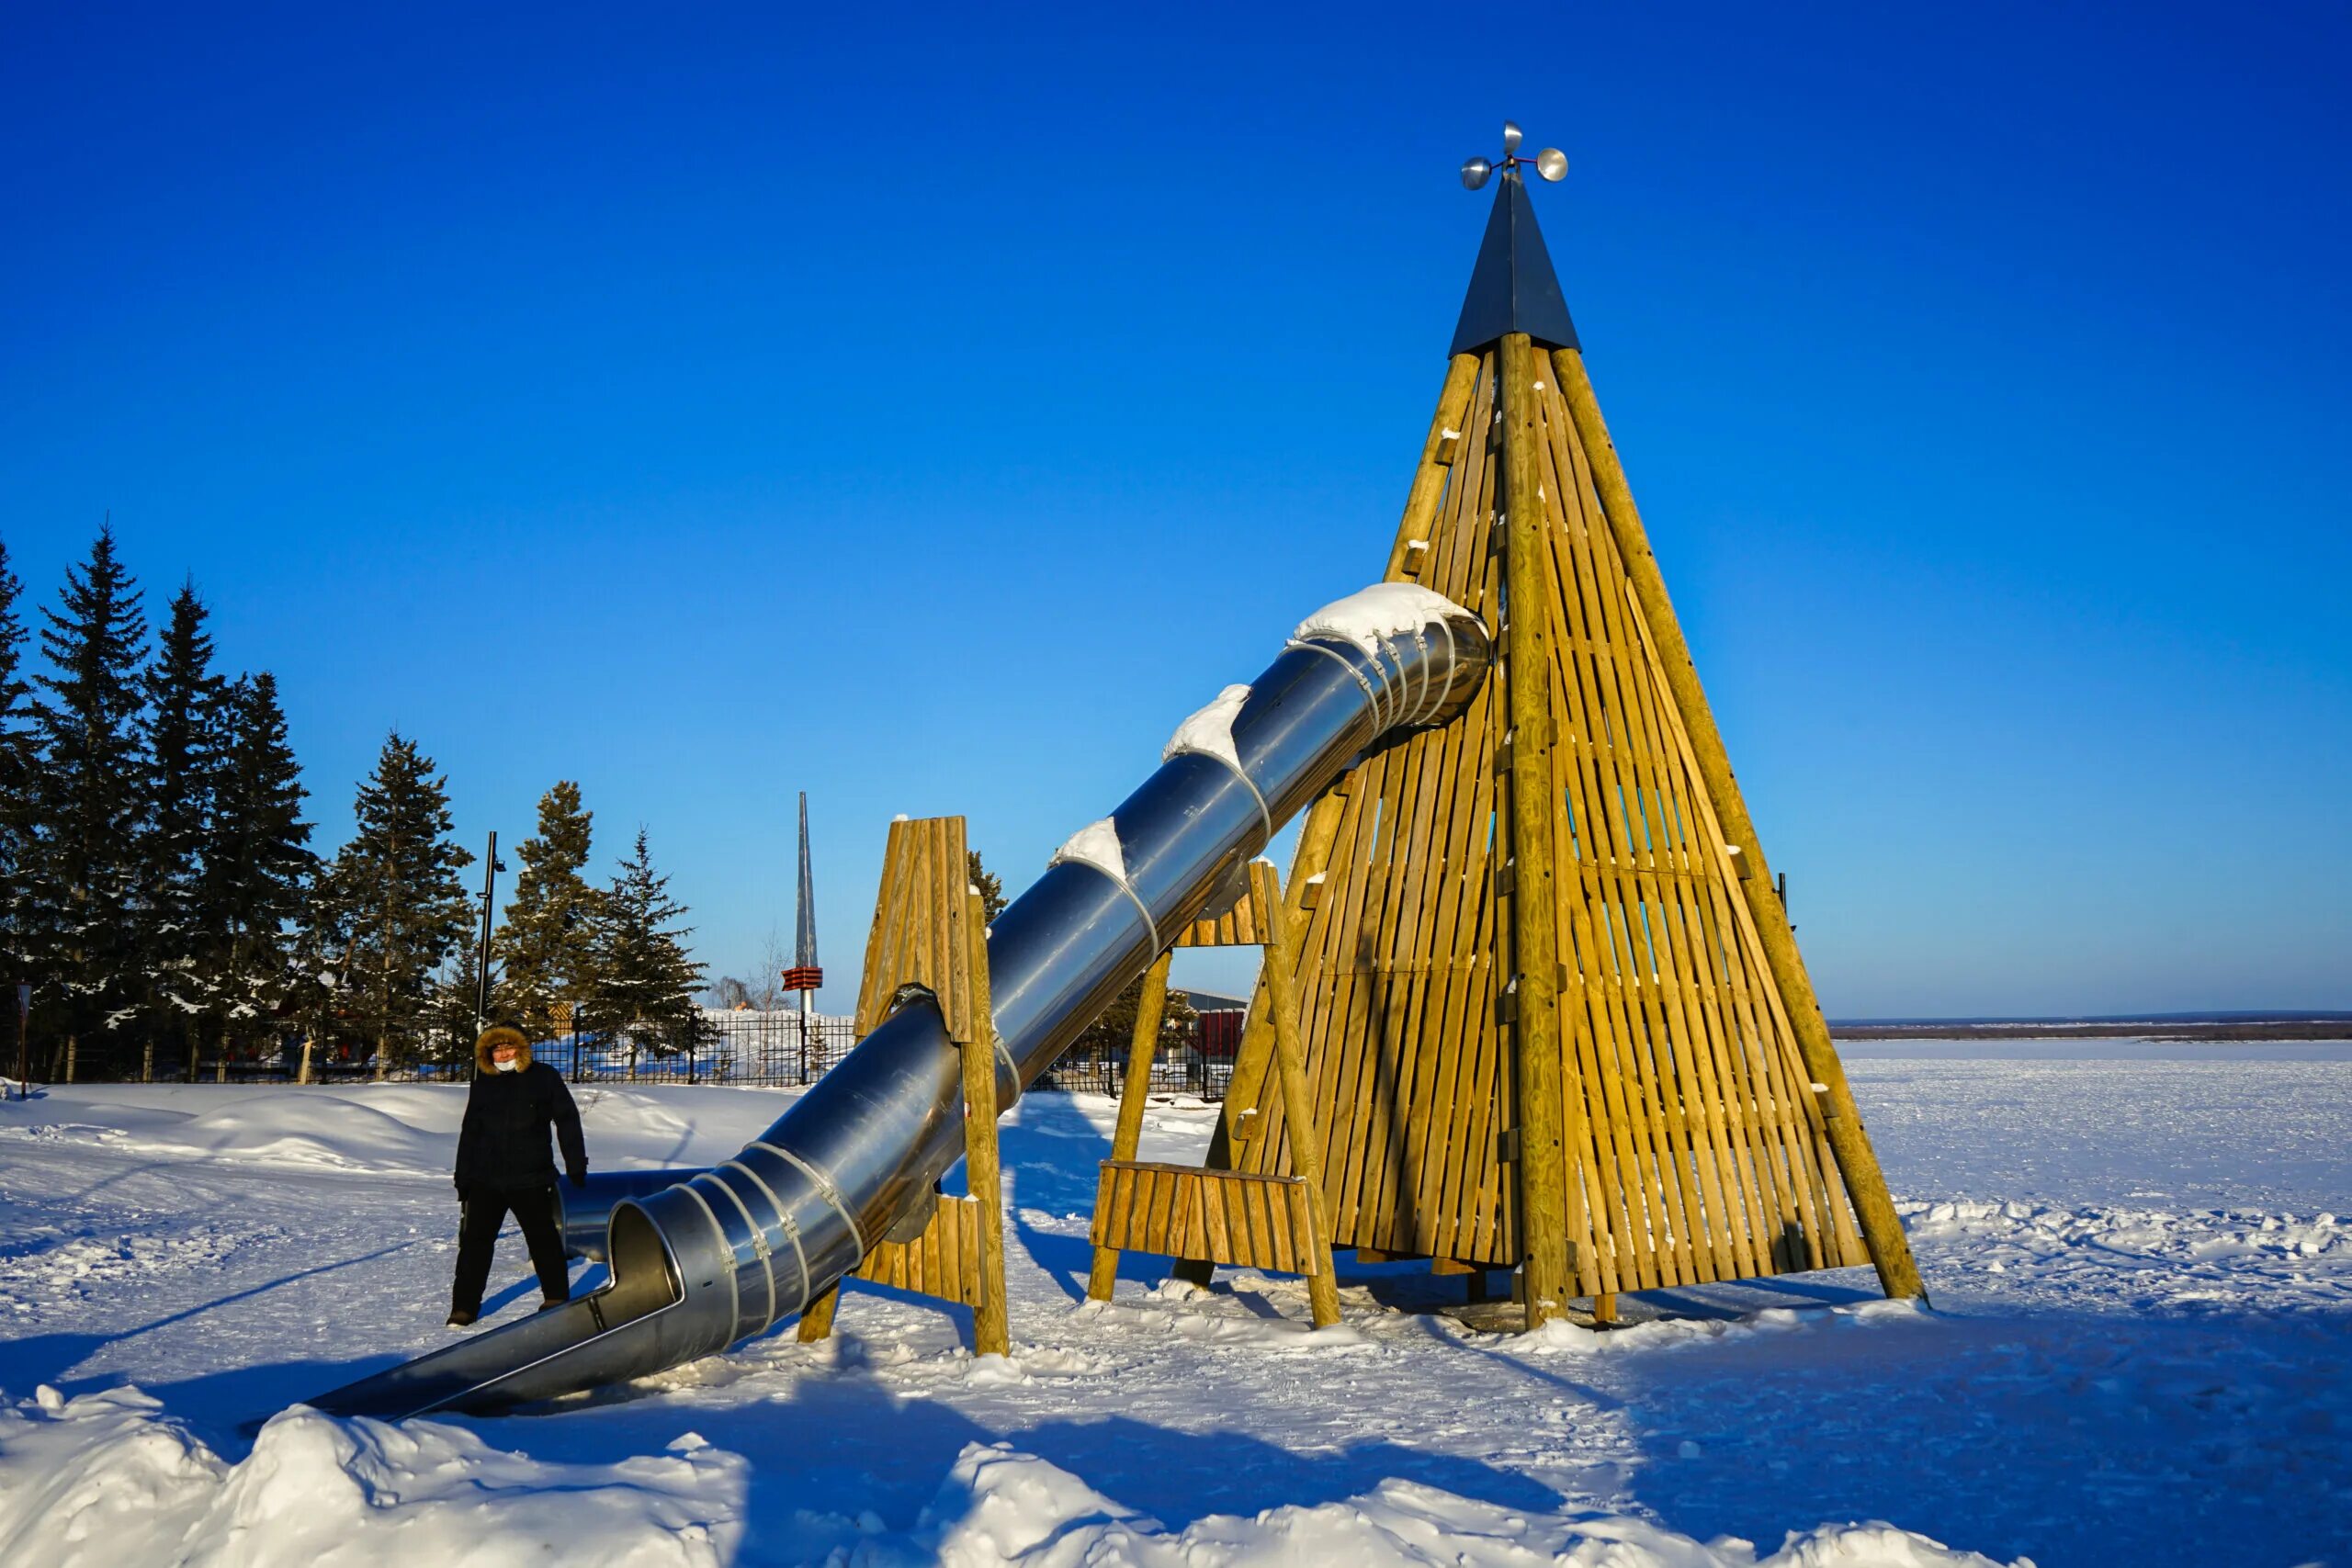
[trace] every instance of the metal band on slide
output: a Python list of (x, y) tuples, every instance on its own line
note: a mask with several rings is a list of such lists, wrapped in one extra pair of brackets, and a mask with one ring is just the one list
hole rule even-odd
[(849, 1229), (862, 1259), (869, 1248), (855, 1216), (851, 1213), (838, 1189), (827, 1176), (808, 1161), (788, 1150), (761, 1140), (754, 1140), (752, 1145), (764, 1149), (785, 1160), (809, 1179), (820, 1195), (842, 1217)]
[[(1020, 1076), (1018, 1064), (1012, 1056), (1001, 1033), (996, 1031), (991, 1018), (989, 1022), (995, 1061), (1001, 1063), (1009, 1072), (1015, 1087), (1015, 1096), (1017, 1100), (1020, 1085)], [(1004, 1106), (1001, 1103), (999, 1108), (1001, 1112)]]
[[(1084, 865), (1098, 872), (1125, 893), (1143, 919), (1148, 934), (1157, 952), (1160, 938), (1157, 920), (1125, 876), (1114, 874), (1096, 862), (1090, 860), (1074, 860), (1062, 863)], [(1018, 1081), (1018, 1071), (1016, 1066), (1015, 1077)]]
[(689, 1182), (678, 1184), (673, 1190), (684, 1191), (704, 1213), (729, 1260), (726, 1273), (732, 1314), (729, 1331), (731, 1339), (734, 1325), (741, 1322), (741, 1302), (732, 1246), (715, 1213), (698, 1190)]
[[(1423, 700), (1415, 716), (1417, 723), (1426, 716), (1430, 705), (1432, 687), (1435, 683), (1436, 661), (1423, 660)], [(1456, 651), (1451, 616), (1439, 618), (1437, 623), (1444, 633), (1447, 649), (1445, 666), (1450, 671), (1453, 667)]]
[(763, 1264), (767, 1284), (767, 1321), (773, 1321), (778, 1313), (778, 1292), (774, 1276), (772, 1253), (762, 1226), (753, 1217), (741, 1197), (723, 1180), (718, 1179), (714, 1171), (712, 1178), (714, 1184), (724, 1192), (744, 1218), (752, 1239), (752, 1249)]
[(1184, 747), (1173, 755), (1198, 755), (1211, 758), (1226, 767), (1250, 792), (1259, 810), (1270, 841), (1278, 829), (1264, 797), (1255, 783), (1235, 760), (1220, 752), (1194, 747)]
[[(791, 1243), (798, 1268), (801, 1300), (794, 1311), (803, 1310), (809, 1296), (808, 1267), (797, 1224), (780, 1198), (757, 1172), (740, 1160), (728, 1160), (719, 1168), (734, 1168), (755, 1185), (772, 1205), (778, 1217), (779, 1226)], [(770, 1272), (773, 1303), (773, 1266), (771, 1262)]]
[(1286, 646), (1315, 651), (1339, 663), (1363, 692), (1372, 707), (1375, 722), (1383, 731), (1389, 726), (1382, 717), (1383, 693), (1370, 682), (1360, 669), (1332, 648), (1320, 642), (1293, 638)]
[(780, 1226), (792, 1245), (800, 1276), (800, 1299), (794, 1309), (796, 1313), (804, 1312), (815, 1293), (811, 1287), (810, 1273), (799, 1227), (789, 1213), (780, 1215)]

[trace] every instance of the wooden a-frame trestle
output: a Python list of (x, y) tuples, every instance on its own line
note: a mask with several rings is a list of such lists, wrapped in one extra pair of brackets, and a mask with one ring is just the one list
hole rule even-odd
[[(1323, 1209), (1316, 1123), (1297, 1030), (1297, 1002), (1288, 987), (1297, 909), (1285, 902), (1275, 866), (1262, 860), (1250, 863), (1243, 889), (1231, 908), (1193, 921), (1153, 964), (1143, 984), (1123, 1081), (1111, 1158), (1102, 1164), (1091, 1234), (1095, 1247), (1088, 1289), (1090, 1300), (1110, 1301), (1122, 1249), (1144, 1250), (1184, 1260), (1201, 1284), (1218, 1262), (1306, 1276), (1312, 1323), (1318, 1328), (1338, 1323), (1340, 1316), (1328, 1222)], [(1277, 1089), (1294, 1125), (1308, 1129), (1276, 1163), (1283, 1168), (1247, 1172), (1136, 1161), (1152, 1062), (1158, 1052), (1170, 958), (1174, 947), (1262, 945), (1272, 991), (1252, 1018), (1265, 1021)]]
[[(886, 1019), (903, 987), (921, 986), (934, 995), (962, 1060), (967, 1194), (939, 1196), (921, 1234), (907, 1241), (877, 1241), (854, 1272), (854, 1277), (972, 1308), (976, 1354), (1004, 1354), (1008, 1348), (997, 1114), (996, 1047), (992, 1030), (985, 916), (981, 896), (970, 884), (965, 818), (898, 819), (890, 825), (876, 911), (865, 954), (854, 1029), (861, 1041)], [(801, 1317), (797, 1337), (806, 1343), (828, 1337), (839, 1305), (839, 1286), (820, 1293)]]
[[(1429, 587), (1482, 615), (1507, 656), (1463, 719), (1374, 755), (1310, 807), (1289, 884), (1300, 927), (1288, 960), (1315, 1125), (1297, 1130), (1276, 1071), (1270, 980), (1261, 974), (1209, 1165), (1247, 1174), (1317, 1167), (1329, 1242), (1385, 1257), (1430, 1257), (1450, 1272), (1516, 1268), (1531, 1326), (1585, 1296), (1605, 1308), (1617, 1292), (1873, 1262), (1889, 1295), (1924, 1293), (1597, 405), (1578, 348), (1510, 331), (1453, 355), (1385, 573)], [(1521, 191), (1505, 190), (1520, 209), (1517, 265), (1550, 269)], [(1286, 1147), (1304, 1142), (1317, 1158), (1292, 1168)]]

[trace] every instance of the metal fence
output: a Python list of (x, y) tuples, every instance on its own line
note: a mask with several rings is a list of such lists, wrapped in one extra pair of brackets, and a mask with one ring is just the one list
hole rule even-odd
[[(1241, 1034), (1242, 1014), (1238, 1011), (1201, 1011), (1182, 1026), (1170, 1025), (1164, 1042), (1151, 1061), (1148, 1093), (1187, 1094), (1207, 1100), (1221, 1100), (1227, 1093)], [(1124, 1043), (1098, 1044), (1083, 1041), (1062, 1057), (1040, 1080), (1037, 1088), (1115, 1095), (1122, 1091), (1129, 1049)]]
[[(856, 1043), (851, 1018), (780, 1011), (705, 1010), (692, 1041), (625, 1030), (581, 1032), (533, 1042), (533, 1055), (575, 1083), (695, 1084), (748, 1087), (795, 1087), (815, 1081)], [(289, 1082), (302, 1072), (300, 1039), (291, 1038), (235, 1053), (223, 1064), (208, 1059), (198, 1075), (204, 1079), (240, 1082)], [(345, 1043), (313, 1050), (310, 1076), (321, 1083), (378, 1080), (373, 1051), (362, 1044)], [(452, 1046), (438, 1059), (396, 1062), (381, 1074), (381, 1082), (465, 1082), (473, 1071), (470, 1051)]]
[(810, 1084), (844, 1056), (856, 1042), (850, 1018), (775, 1011), (706, 1010), (703, 1037), (685, 1048), (634, 1040), (624, 1034), (578, 1036), (537, 1048), (575, 1083), (694, 1083), (749, 1087), (790, 1087)]
[[(577, 1084), (703, 1085), (770, 1088), (800, 1086), (816, 1081), (857, 1043), (850, 1018), (778, 1011), (705, 1010), (699, 1036), (690, 1047), (619, 1032), (588, 1032), (534, 1042), (534, 1055)], [(1240, 1014), (1208, 1012), (1170, 1033), (1152, 1062), (1149, 1092), (1220, 1100), (1227, 1091), (1239, 1035)], [(1115, 1095), (1121, 1091), (1127, 1056), (1126, 1045), (1080, 1042), (1039, 1080), (1037, 1089)], [(291, 1083), (301, 1074), (301, 1042), (293, 1039), (236, 1054), (224, 1064), (208, 1058), (199, 1075), (206, 1081)], [(315, 1050), (309, 1069), (314, 1082), (365, 1082), (378, 1077), (372, 1054), (358, 1046)], [(453, 1055), (453, 1059), (398, 1064), (384, 1073), (382, 1081), (464, 1083), (472, 1074), (471, 1057)]]
[[(1158, 1094), (1188, 1094), (1208, 1101), (1223, 1100), (1232, 1073), (1232, 1059), (1205, 1055), (1193, 1041), (1180, 1046), (1161, 1048), (1151, 1063), (1148, 1091)], [(1036, 1089), (1117, 1095), (1122, 1091), (1126, 1065), (1126, 1049), (1092, 1049), (1081, 1044), (1064, 1055), (1038, 1082)]]

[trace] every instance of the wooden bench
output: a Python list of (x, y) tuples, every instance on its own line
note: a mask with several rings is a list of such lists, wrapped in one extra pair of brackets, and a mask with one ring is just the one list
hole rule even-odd
[(1317, 1277), (1329, 1271), (1329, 1251), (1315, 1245), (1308, 1185), (1301, 1178), (1261, 1176), (1167, 1164), (1113, 1159), (1102, 1164), (1091, 1239), (1098, 1247)]

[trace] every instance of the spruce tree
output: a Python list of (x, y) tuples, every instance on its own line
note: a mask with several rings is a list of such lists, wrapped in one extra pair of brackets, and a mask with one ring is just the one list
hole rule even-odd
[(22, 584), (10, 569), (5, 542), (0, 542), (0, 964), (6, 970), (0, 981), (9, 985), (32, 977), (21, 931), (33, 818), (34, 750), (23, 665), (26, 629), (17, 612)]
[(698, 1041), (705, 1021), (695, 996), (701, 985), (705, 966), (692, 958), (684, 942), (694, 929), (679, 924), (688, 911), (667, 894), (667, 878), (656, 874), (650, 863), (647, 832), (640, 827), (632, 853), (623, 863), (603, 898), (595, 947), (592, 1017), (597, 1026), (667, 1054), (690, 1047)]
[(415, 744), (395, 733), (389, 735), (373, 774), (360, 785), (356, 801), (356, 829), (323, 878), (311, 921), (313, 949), (331, 952), (339, 934), (350, 953), (343, 984), (343, 1007), (375, 1052), (376, 1075), (380, 1080), (393, 1065), (414, 1059), (425, 1040), (432, 976), (469, 931), (476, 908), (457, 874), (474, 857), (448, 839), (451, 824), (445, 783)]
[(582, 808), (579, 785), (560, 780), (538, 802), (537, 833), (519, 847), (520, 867), (497, 947), (504, 975), (504, 1008), (532, 1039), (551, 1039), (568, 1030), (573, 1007), (587, 1005), (593, 994), (601, 894), (580, 874), (591, 852), (593, 814)]
[(144, 860), (139, 830), (146, 799), (140, 728), (146, 625), (135, 583), (117, 556), (113, 535), (106, 528), (81, 567), (69, 570), (59, 610), (43, 610), (42, 647), (51, 672), (40, 675), (33, 715), (40, 761), (32, 796), (35, 839), (27, 870), (28, 932), (36, 967), (37, 1006), (44, 981), (51, 997), (42, 1010), (62, 1043), (63, 1077), (72, 1081), (85, 1039), (119, 1031), (146, 999), (136, 979), (135, 892)]
[(997, 917), (1009, 904), (1000, 877), (987, 870), (978, 850), (967, 849), (967, 883), (982, 897), (985, 923), (993, 924)]
[(138, 893), (138, 964), (146, 992), (148, 1017), (142, 1021), (141, 1081), (153, 1080), (156, 1034), (165, 1032), (184, 1041), (191, 1061), (208, 987), (199, 967), (210, 956), (201, 921), (205, 843), (214, 815), (220, 764), (220, 705), (223, 683), (211, 671), (212, 644), (203, 628), (209, 613), (188, 582), (176, 594), (145, 682), (148, 711), (141, 728), (145, 754), (140, 780), (146, 795), (141, 828), (141, 867)]
[[(1126, 986), (1074, 1043), (1068, 1054), (1073, 1057), (1089, 1055), (1124, 1063), (1131, 1047), (1147, 975)], [(1159, 1048), (1163, 1049), (1186, 1042), (1198, 1016), (1182, 991), (1170, 987), (1163, 1005)]]
[[(221, 692), (214, 729), (217, 760), (212, 810), (204, 827), (198, 914), (201, 936), (202, 1003), (220, 1027), (223, 1055), (279, 1015), (299, 1009), (296, 944), (288, 928), (301, 917), (318, 862), (309, 846), (311, 824), (302, 818), (303, 789), (273, 675), (266, 671), (240, 677)], [(193, 1036), (186, 1066), (192, 1080), (198, 1065)]]
[[(477, 1010), (481, 1003), (480, 948), (474, 922), (470, 919), (429, 983), (419, 1055), (425, 1062), (447, 1066), (470, 1063), (473, 1045), (483, 1024)], [(505, 1021), (499, 987), (493, 975), (491, 1020)]]

